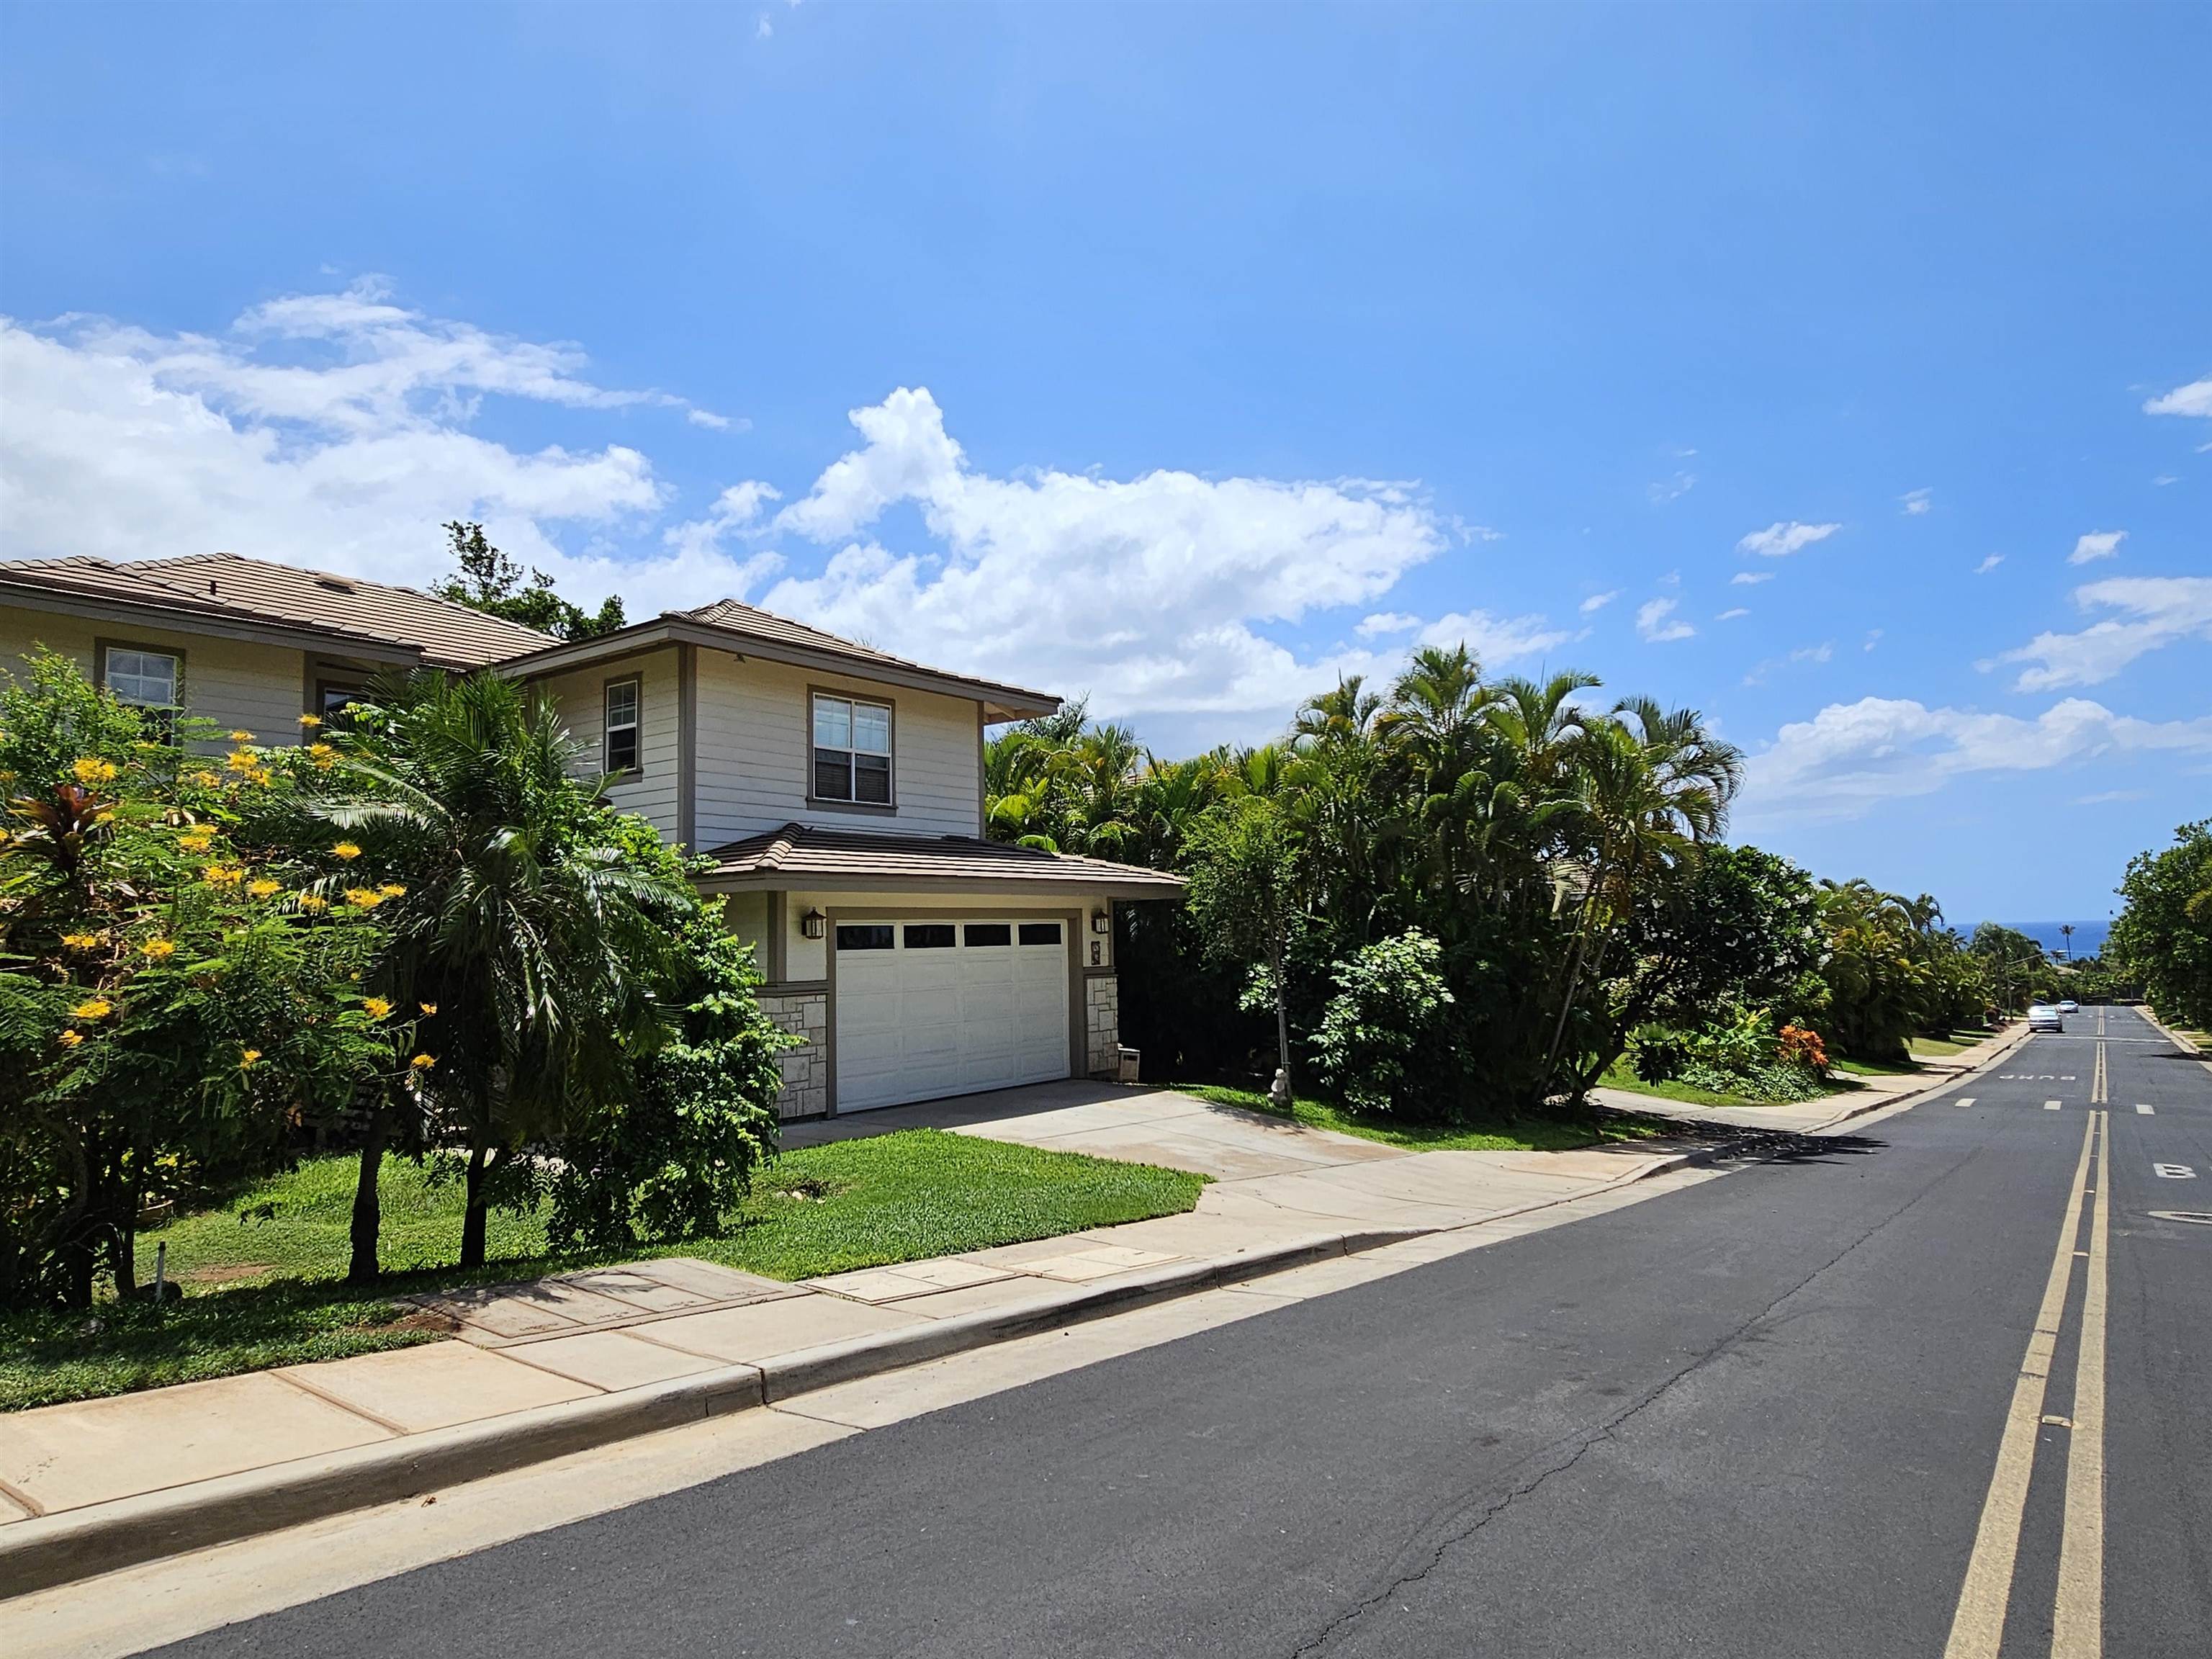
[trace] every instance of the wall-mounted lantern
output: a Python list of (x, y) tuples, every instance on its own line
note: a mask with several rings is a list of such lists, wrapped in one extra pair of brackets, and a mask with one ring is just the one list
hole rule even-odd
[(1098, 908), (1091, 913), (1091, 926), (1092, 933), (1103, 935), (1110, 933), (1112, 925), (1110, 912), (1104, 908)]
[(800, 929), (803, 936), (809, 939), (820, 939), (825, 936), (826, 916), (818, 908), (810, 908), (799, 919)]

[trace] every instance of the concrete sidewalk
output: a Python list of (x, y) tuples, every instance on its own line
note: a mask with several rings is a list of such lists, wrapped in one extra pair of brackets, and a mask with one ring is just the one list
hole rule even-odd
[(1609, 1109), (1666, 1117), (1692, 1124), (1811, 1134), (1942, 1088), (2010, 1053), (2028, 1034), (2025, 1022), (2015, 1022), (1956, 1055), (1921, 1060), (1917, 1073), (1897, 1076), (1876, 1075), (1853, 1079), (1861, 1086), (1849, 1093), (1786, 1104), (1717, 1108), (1680, 1103), (1628, 1090), (1601, 1088), (1591, 1090), (1591, 1097)]
[(0, 1596), (390, 1498), (1082, 1320), (1139, 1301), (1181, 1295), (1417, 1236), (1474, 1226), (1568, 1202), (1708, 1156), (1711, 1149), (1624, 1145), (1565, 1153), (1408, 1152), (1171, 1094), (1070, 1084), (818, 1126), (817, 1137), (909, 1127), (901, 1117), (924, 1110), (959, 1132), (1202, 1170), (1216, 1176), (1191, 1213), (789, 1284), (694, 1260), (667, 1258), (423, 1298), (427, 1310), (453, 1320), (459, 1340), (0, 1416)]

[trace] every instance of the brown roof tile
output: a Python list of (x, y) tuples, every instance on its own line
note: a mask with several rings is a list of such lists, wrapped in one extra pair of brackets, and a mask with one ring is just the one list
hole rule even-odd
[(1004, 883), (1139, 890), (1149, 896), (1168, 896), (1185, 886), (1182, 878), (1165, 872), (1085, 857), (1056, 854), (1006, 843), (960, 836), (913, 836), (816, 828), (794, 823), (715, 848), (708, 855), (716, 861), (709, 878), (743, 879), (749, 885), (841, 887), (895, 884)]
[(416, 651), (428, 664), (471, 669), (556, 643), (549, 635), (415, 590), (222, 553), (137, 562), (116, 562), (82, 556), (0, 562), (0, 584), (46, 587), (230, 621), (278, 626)]

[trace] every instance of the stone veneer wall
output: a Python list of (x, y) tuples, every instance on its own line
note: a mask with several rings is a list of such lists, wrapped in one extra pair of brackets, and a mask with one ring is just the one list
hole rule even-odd
[(827, 996), (823, 990), (782, 992), (769, 990), (759, 994), (760, 1006), (777, 1025), (805, 1039), (804, 1045), (788, 1048), (778, 1055), (784, 1084), (777, 1102), (780, 1120), (821, 1115), (828, 1110)]
[(1085, 975), (1086, 1046), (1086, 1071), (1092, 1075), (1113, 1075), (1119, 1066), (1118, 980), (1112, 975)]

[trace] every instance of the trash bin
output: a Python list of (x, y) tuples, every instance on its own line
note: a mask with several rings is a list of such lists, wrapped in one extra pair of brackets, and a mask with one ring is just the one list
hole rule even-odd
[(1139, 1081), (1141, 1055), (1139, 1049), (1121, 1045), (1118, 1049), (1117, 1081), (1126, 1084), (1133, 1084)]

